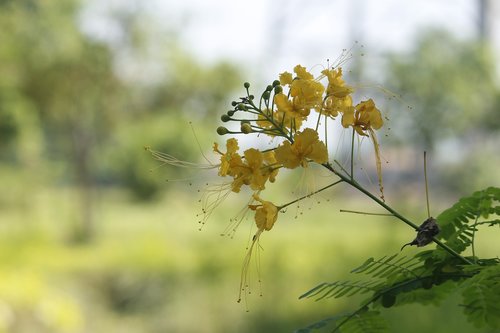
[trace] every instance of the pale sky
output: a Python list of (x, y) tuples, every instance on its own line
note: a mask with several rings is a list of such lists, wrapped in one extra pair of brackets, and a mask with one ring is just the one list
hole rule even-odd
[[(134, 3), (152, 16), (159, 24), (178, 32), (182, 46), (203, 62), (213, 62), (223, 58), (242, 64), (250, 75), (260, 75), (264, 71), (287, 70), (299, 63), (308, 65), (323, 64), (329, 59), (335, 59), (343, 49), (352, 47), (355, 39), (364, 46), (362, 51), (369, 59), (389, 50), (408, 50), (420, 31), (433, 27), (445, 28), (464, 38), (477, 35), (478, 9), (478, 0), (307, 0), (254, 0), (250, 1), (204, 0), (111, 0), (104, 3), (96, 0), (90, 0), (90, 16), (95, 23), (87, 25), (86, 29), (101, 35), (105, 29), (112, 31), (111, 27), (99, 23), (99, 14)], [(270, 78), (258, 77), (265, 80)]]

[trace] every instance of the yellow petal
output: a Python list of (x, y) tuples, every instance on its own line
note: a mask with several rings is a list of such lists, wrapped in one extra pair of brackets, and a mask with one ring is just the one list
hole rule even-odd
[(323, 142), (319, 141), (312, 145), (312, 149), (311, 153), (306, 156), (311, 159), (315, 162), (321, 164), (328, 162), (328, 152), (326, 146)]
[(227, 150), (227, 154), (232, 153), (234, 153), (238, 151), (239, 150), (238, 143), (237, 139), (233, 138), (231, 138), (227, 140), (226, 144)]
[(313, 75), (308, 72), (305, 67), (301, 66), (302, 65), (298, 65), (294, 67), (294, 71), (297, 75), (298, 78), (305, 80), (310, 80), (314, 79)]
[(346, 128), (354, 124), (354, 108), (349, 108), (343, 113), (342, 118), (342, 125), (345, 129)]
[(284, 72), (279, 75), (279, 80), (281, 85), (289, 85), (292, 83), (293, 79), (292, 74), (288, 72)]
[(285, 141), (284, 143), (275, 149), (275, 155), (277, 162), (283, 165), (284, 167), (292, 169), (297, 167), (299, 166), (301, 161), (300, 160), (298, 156), (292, 151), (292, 147), (290, 143), (291, 142)]

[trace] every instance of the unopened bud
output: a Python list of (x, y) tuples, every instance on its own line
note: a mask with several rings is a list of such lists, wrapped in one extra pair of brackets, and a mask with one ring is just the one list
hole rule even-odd
[(230, 116), (226, 114), (223, 114), (221, 117), (221, 121), (223, 122), (227, 122), (231, 120)]
[(247, 90), (250, 86), (250, 83), (249, 82), (245, 82), (244, 85), (244, 86)]
[(242, 123), (241, 126), (241, 132), (245, 134), (249, 134), (250, 133), (253, 131), (251, 125), (248, 123)]
[(224, 135), (228, 133), (229, 132), (228, 129), (222, 126), (219, 126), (217, 129), (217, 133), (220, 135)]
[(280, 81), (278, 80), (274, 80), (272, 84), (273, 87), (275, 87), (279, 85), (280, 85)]
[(275, 94), (278, 94), (282, 92), (283, 90), (282, 86), (278, 85), (276, 86), (275, 86), (274, 90)]

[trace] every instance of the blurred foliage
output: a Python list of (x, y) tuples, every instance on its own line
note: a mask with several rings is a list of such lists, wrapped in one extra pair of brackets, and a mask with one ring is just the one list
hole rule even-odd
[[(219, 211), (200, 234), (193, 216), (192, 194), (180, 192), (173, 193), (147, 206), (147, 219), (144, 204), (124, 202), (122, 191), (109, 191), (102, 197), (100, 210), (101, 222), (100, 232), (95, 242), (76, 246), (63, 242), (62, 218), (73, 211), (77, 203), (65, 199), (71, 194), (61, 188), (40, 193), (27, 210), (2, 211), (0, 243), (0, 328), (9, 333), (48, 332), (180, 332), (184, 333), (195, 332), (290, 332), (305, 325), (314, 318), (321, 318), (335, 312), (348, 312), (359, 299), (341, 299), (326, 303), (297, 300), (305, 288), (335, 276), (342, 279), (348, 278), (348, 272), (338, 267), (350, 267), (366, 252), (378, 257), (399, 247), (410, 236), (407, 230), (385, 217), (376, 217), (377, 229), (373, 228), (374, 219), (359, 215), (346, 215), (338, 212), (338, 208), (357, 204), (350, 198), (338, 199), (335, 204), (323, 203), (323, 209), (306, 210), (297, 221), (292, 210), (284, 215), (283, 223), (276, 226), (276, 232), (262, 240), (261, 273), (263, 296), (258, 298), (258, 285), (248, 300), (249, 313), (244, 305), (236, 303), (241, 266), (251, 222), (247, 220), (233, 240), (218, 236), (228, 220), (225, 209)], [(393, 327), (405, 327), (405, 332), (416, 333), (431, 330), (436, 333), (461, 332), (481, 332), (467, 323), (465, 318), (456, 315), (459, 301), (442, 306), (398, 308), (396, 317), (389, 311), (382, 311)], [(487, 235), (481, 253), (494, 254), (497, 234)], [(243, 201), (231, 200), (224, 204), (227, 208), (246, 205)], [(454, 315), (452, 322), (439, 319)], [(407, 253), (416, 253), (416, 249), (409, 249)], [(252, 265), (252, 274), (256, 273), (256, 267)]]
[[(198, 157), (197, 146), (177, 139), (185, 136), (187, 119), (195, 123), (197, 133), (202, 139), (209, 127), (204, 125), (216, 120), (214, 115), (225, 103), (227, 95), (240, 79), (236, 67), (224, 62), (204, 66), (170, 41), (168, 49), (162, 50), (168, 63), (157, 65), (164, 71), (148, 84), (129, 77), (123, 78), (115, 61), (120, 50), (107, 43), (93, 39), (78, 29), (79, 1), (65, 0), (60, 2), (21, 1), (4, 3), (0, 15), (0, 37), (3, 46), (0, 53), (0, 118), (2, 158), (23, 165), (19, 157), (27, 147), (18, 142), (25, 132), (38, 131), (41, 135), (26, 140), (44, 140), (38, 152), (44, 161), (64, 165), (56, 175), (57, 183), (77, 183), (83, 185), (111, 184), (129, 187), (140, 198), (153, 198), (159, 187), (142, 175), (149, 169), (141, 154), (142, 146), (148, 145), (174, 152), (186, 159)], [(147, 47), (148, 40), (145, 35), (142, 43), (133, 43), (122, 47)], [(110, 151), (122, 157), (108, 159)], [(132, 29), (134, 34), (134, 41), (141, 32)]]
[(395, 53), (389, 55), (386, 86), (397, 93), (402, 95), (404, 102), (409, 104), (413, 109), (408, 112), (391, 113), (392, 131), (405, 144), (415, 144), (431, 151), (440, 140), (451, 137), (458, 138), (468, 134), (498, 130), (500, 124), (496, 115), (500, 107), (499, 100), (500, 93), (496, 84), (494, 55), (486, 43), (473, 40), (469, 41), (458, 40), (449, 33), (439, 30), (432, 30), (421, 34), (413, 50), (405, 54)]
[(416, 180), (421, 178), (421, 163), (421, 151), (427, 151), (433, 167), (430, 176), (430, 182), (435, 194), (457, 198), (468, 193), (473, 189), (483, 188), (500, 182), (500, 173), (496, 167), (500, 162), (500, 156), (496, 153), (500, 130), (500, 125), (497, 114), (500, 109), (500, 89), (498, 85), (496, 59), (487, 41), (470, 40), (461, 40), (445, 31), (433, 29), (421, 32), (411, 50), (406, 52), (393, 52), (385, 55), (385, 87), (401, 97), (395, 110), (392, 102), (387, 104), (385, 110), (389, 111), (388, 124), (390, 131), (384, 140), (385, 148), (391, 147), (405, 169), (388, 171), (383, 177), (391, 178), (401, 183), (413, 183), (417, 187)]
[[(427, 233), (436, 234), (431, 228), (438, 229), (436, 237), (443, 241), (449, 248), (445, 248), (438, 243), (435, 249), (421, 251), (411, 258), (400, 253), (378, 259), (370, 258), (350, 272), (366, 277), (320, 284), (301, 296), (321, 300), (333, 298), (351, 297), (357, 294), (372, 294), (363, 301), (358, 309), (349, 314), (340, 314), (322, 320), (301, 330), (304, 333), (319, 329), (334, 322), (331, 332), (389, 332), (386, 321), (378, 310), (382, 307), (387, 308), (415, 303), (425, 305), (433, 304), (438, 305), (450, 295), (462, 294), (463, 315), (477, 328), (496, 330), (500, 327), (500, 260), (496, 257), (484, 257), (475, 250), (476, 236), (487, 227), (489, 233), (500, 224), (500, 188), (490, 187), (462, 198), (451, 207), (441, 213), (436, 220), (430, 218), (419, 227), (416, 241), (405, 245), (420, 245), (419, 241), (425, 240)], [(450, 249), (456, 252), (452, 256)], [(432, 228), (426, 227), (433, 224)]]

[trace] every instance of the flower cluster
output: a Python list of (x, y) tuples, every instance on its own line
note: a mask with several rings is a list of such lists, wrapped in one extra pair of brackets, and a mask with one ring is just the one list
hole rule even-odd
[[(298, 168), (307, 168), (310, 163), (316, 163), (325, 167), (342, 178), (354, 180), (352, 164), (350, 173), (344, 169), (336, 170), (331, 162), (336, 160), (329, 156), (326, 140), (322, 140), (318, 126), (321, 119), (326, 123), (340, 119), (343, 128), (352, 128), (353, 148), (355, 136), (370, 138), (374, 146), (379, 184), (383, 200), (381, 168), (379, 147), (375, 132), (383, 126), (383, 117), (372, 99), (364, 100), (356, 104), (353, 103), (354, 88), (346, 84), (342, 75), (342, 68), (338, 67), (326, 68), (317, 78), (302, 65), (297, 65), (292, 73), (284, 72), (279, 75), (279, 79), (267, 87), (258, 99), (249, 92), (250, 84), (245, 82), (246, 96), (232, 102), (233, 108), (221, 117), (222, 122), (230, 124), (218, 127), (217, 131), (219, 135), (235, 134), (254, 134), (271, 137), (275, 145), (264, 151), (254, 148), (240, 152), (237, 138), (232, 137), (227, 139), (225, 152), (220, 149), (218, 144), (214, 144), (214, 152), (220, 155), (219, 176), (232, 178), (230, 189), (238, 194), (243, 186), (248, 186), (253, 192), (248, 208), (254, 211), (257, 230), (247, 257), (249, 261), (253, 247), (263, 232), (271, 230), (278, 218), (278, 212), (289, 204), (279, 206), (261, 198), (262, 194), (268, 184), (274, 182), (281, 168), (293, 169)], [(312, 116), (315, 124), (315, 128), (307, 127)], [(231, 123), (236, 125), (236, 129), (231, 129)]]
[[(250, 84), (245, 82), (246, 95), (231, 103), (233, 108), (221, 116), (221, 121), (228, 124), (217, 128), (218, 135), (232, 135), (225, 141), (225, 148), (214, 142), (213, 150), (219, 159), (219, 164), (198, 166), (198, 168), (218, 168), (218, 175), (231, 180), (206, 190), (206, 198), (201, 200), (203, 204), (202, 223), (230, 192), (241, 193), (242, 188), (247, 187), (252, 193), (243, 215), (250, 211), (255, 211), (254, 219), (257, 230), (253, 238), (243, 265), (240, 294), (247, 288), (247, 271), (253, 250), (263, 232), (271, 230), (277, 221), (280, 211), (292, 204), (341, 182), (345, 182), (357, 187), (357, 183), (354, 177), (353, 156), (355, 137), (363, 138), (368, 137), (374, 146), (377, 172), (382, 201), (383, 191), (379, 146), (375, 132), (383, 126), (383, 117), (372, 99), (353, 102), (355, 89), (344, 82), (342, 68), (332, 67), (325, 69), (316, 77), (302, 65), (296, 65), (292, 73), (284, 72), (256, 98), (249, 90)], [(280, 169), (308, 168), (311, 163), (320, 165), (336, 175), (339, 180), (314, 192), (284, 204), (279, 205), (264, 199), (263, 191), (277, 179)], [(329, 154), (327, 143), (328, 124), (333, 121), (340, 121), (341, 126), (352, 129), (351, 160), (350, 171)], [(238, 140), (234, 135), (252, 134), (270, 138), (271, 145), (268, 149), (262, 150), (254, 147), (241, 151)], [(149, 150), (158, 159), (167, 164), (184, 167), (193, 167), (193, 163), (183, 162), (170, 155)], [(231, 234), (241, 222), (241, 218), (236, 218), (232, 224)], [(324, 125), (324, 132), (317, 130), (321, 121)]]
[[(306, 168), (311, 162), (331, 167), (326, 142), (322, 141), (318, 129), (304, 126), (314, 111), (317, 117), (325, 117), (324, 121), (340, 119), (343, 128), (353, 128), (353, 136), (370, 137), (374, 145), (377, 165), (380, 165), (379, 149), (375, 131), (381, 128), (383, 124), (381, 113), (372, 99), (361, 101), (357, 104), (353, 103), (354, 88), (346, 84), (342, 76), (342, 68), (329, 68), (322, 71), (320, 76), (315, 77), (303, 66), (297, 64), (292, 73), (284, 72), (279, 75), (279, 80), (276, 80), (264, 90), (257, 103), (254, 95), (249, 93), (250, 83), (244, 83), (248, 95), (232, 103), (234, 108), (221, 117), (222, 122), (239, 123), (239, 131), (232, 131), (222, 126), (216, 130), (220, 135), (231, 134), (248, 134), (255, 133), (272, 137), (283, 137), (281, 143), (264, 151), (252, 148), (240, 153), (237, 139), (233, 137), (227, 140), (225, 152), (221, 151), (218, 145), (214, 143), (214, 152), (220, 155), (219, 176), (233, 178), (231, 188), (233, 192), (240, 192), (241, 187), (245, 185), (258, 193), (264, 190), (267, 182), (274, 182), (281, 168), (293, 169), (299, 167)], [(377, 167), (381, 186), (381, 172)]]

